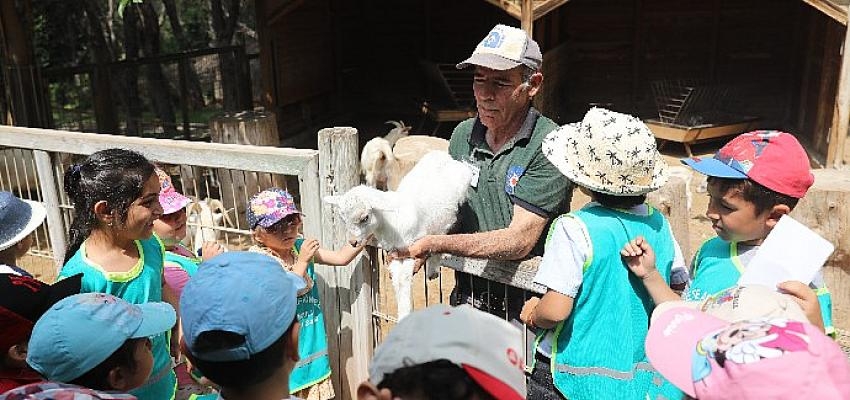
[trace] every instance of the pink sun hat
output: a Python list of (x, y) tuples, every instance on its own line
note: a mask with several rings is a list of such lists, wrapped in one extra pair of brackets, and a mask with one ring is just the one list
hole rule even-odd
[(170, 177), (166, 172), (159, 168), (155, 168), (156, 172), (159, 178), (161, 187), (159, 195), (159, 200), (163, 209), (163, 214), (165, 215), (174, 213), (182, 209), (192, 202), (192, 200), (178, 192), (173, 185)]
[(679, 307), (666, 310), (651, 323), (646, 340), (646, 353), (652, 366), (672, 383), (691, 397), (702, 400), (723, 399), (747, 400), (756, 399), (850, 399), (850, 364), (839, 346), (818, 328), (808, 323), (781, 318), (762, 318), (728, 322), (690, 308)]

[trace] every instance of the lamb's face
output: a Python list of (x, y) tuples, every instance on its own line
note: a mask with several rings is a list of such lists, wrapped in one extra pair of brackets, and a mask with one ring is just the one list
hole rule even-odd
[(339, 214), (344, 223), (349, 235), (359, 244), (366, 241), (369, 236), (375, 232), (378, 222), (373, 212), (371, 204), (364, 198), (354, 193), (350, 192), (341, 196), (333, 196), (333, 199), (326, 198), (325, 200), (337, 205)]

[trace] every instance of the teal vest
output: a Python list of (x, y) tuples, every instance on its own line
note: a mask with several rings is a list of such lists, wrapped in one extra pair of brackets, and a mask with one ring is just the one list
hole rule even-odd
[[(165, 261), (177, 264), (191, 277), (197, 272), (198, 266), (203, 260), (199, 257), (187, 257), (170, 251), (166, 251), (165, 256)], [(182, 246), (182, 244), (177, 244), (177, 246)]]
[[(294, 393), (316, 384), (330, 377), (331, 373), (324, 317), (321, 307), (318, 290), (318, 285), (314, 283), (310, 291), (302, 296), (298, 297), (296, 310), (297, 318), (300, 323), (299, 338), (299, 354), (300, 358), (290, 376), (290, 391)], [(308, 266), (307, 272), (312, 280), (316, 282), (313, 262), (311, 261)], [(304, 239), (298, 239), (294, 245), (297, 256)]]
[[(154, 235), (150, 238), (136, 241), (141, 259), (136, 267), (125, 273), (113, 273), (105, 271), (85, 257), (86, 251), (85, 242), (81, 247), (61, 269), (59, 277), (63, 278), (83, 272), (82, 293), (94, 292), (111, 294), (133, 304), (141, 304), (149, 302), (162, 302), (162, 296), (164, 248), (159, 239)], [(176, 391), (176, 377), (171, 366), (171, 359), (169, 351), (169, 332), (152, 336), (152, 351), (154, 358), (153, 371), (145, 385), (130, 392), (141, 400), (166, 400), (173, 399)]]
[[(692, 280), (684, 296), (684, 300), (695, 301), (702, 300), (709, 296), (736, 285), (745, 267), (738, 258), (737, 242), (728, 242), (718, 237), (705, 241), (695, 256), (692, 267)], [(834, 335), (835, 331), (832, 319), (832, 309), (831, 294), (825, 285), (824, 287), (814, 288), (818, 297), (825, 330), (827, 334)]]
[(574, 301), (573, 309), (569, 317), (555, 328), (553, 343), (552, 374), (555, 386), (568, 399), (647, 399), (681, 399), (683, 394), (651, 367), (645, 353), (644, 344), (649, 324), (649, 317), (655, 305), (640, 279), (630, 273), (619, 253), (624, 244), (639, 235), (644, 236), (655, 249), (657, 269), (665, 280), (669, 280), (675, 251), (668, 223), (662, 214), (651, 208), (649, 215), (643, 216), (598, 206), (583, 209), (561, 217), (575, 218), (587, 227), (592, 250), (584, 265), (583, 281)]

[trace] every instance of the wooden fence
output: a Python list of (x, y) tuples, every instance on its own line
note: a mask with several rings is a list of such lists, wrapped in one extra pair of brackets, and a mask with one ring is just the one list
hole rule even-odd
[[(19, 175), (32, 177), (31, 167), (35, 169), (37, 181), (32, 199), (43, 201), (48, 210), (47, 229), (49, 238), (39, 251), (54, 260), (53, 268), (58, 268), (64, 250), (71, 206), (61, 189), (64, 171), (72, 156), (84, 156), (105, 148), (118, 147), (135, 150), (160, 163), (181, 165), (184, 172), (189, 167), (234, 174), (262, 173), (297, 177), (297, 186), (288, 188), (295, 193), (305, 217), (304, 235), (320, 239), (323, 248), (337, 248), (344, 244), (346, 236), (342, 223), (321, 198), (326, 195), (342, 193), (359, 183), (358, 132), (352, 128), (329, 128), (318, 131), (318, 150), (309, 150), (155, 139), (0, 126), (0, 145), (15, 151), (10, 157), (23, 157), (32, 152), (27, 162), (13, 161), (13, 168), (9, 169), (9, 159), (0, 155), (0, 178), (6, 173), (6, 179), (0, 179), (0, 189), (10, 191), (9, 183), (18, 185), (17, 195), (26, 197), (33, 188), (20, 189), (22, 180)], [(334, 383), (339, 399), (355, 398), (357, 385), (368, 377), (368, 363), (375, 347), (397, 321), (386, 269), (381, 267), (381, 253), (371, 248), (368, 257), (360, 256), (347, 267), (315, 266), (327, 328)], [(441, 278), (427, 283), (420, 273), (416, 277), (414, 308), (420, 308), (436, 302), (446, 302), (448, 293), (454, 284), (454, 269), (538, 293), (543, 289), (532, 282), (539, 259), (528, 260), (521, 263), (444, 256)], [(687, 207), (683, 203), (685, 182), (677, 182), (658, 192), (652, 200), (671, 220), (676, 237), (687, 238)], [(238, 225), (241, 218), (236, 218), (236, 226), (216, 227), (225, 234), (225, 240), (231, 249), (243, 248), (245, 241), (233, 241), (235, 235), (251, 241), (247, 227)], [(263, 187), (243, 187), (241, 195), (227, 196), (235, 201), (244, 201)], [(182, 182), (183, 188), (194, 186), (197, 193), (198, 182)], [(181, 176), (177, 182), (199, 179)]]

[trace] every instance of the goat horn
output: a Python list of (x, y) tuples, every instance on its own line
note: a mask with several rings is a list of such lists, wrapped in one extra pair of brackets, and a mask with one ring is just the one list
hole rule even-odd
[(389, 120), (390, 121), (386, 121), (385, 124), (389, 124), (393, 125), (398, 128), (403, 128), (405, 123), (397, 121)]

